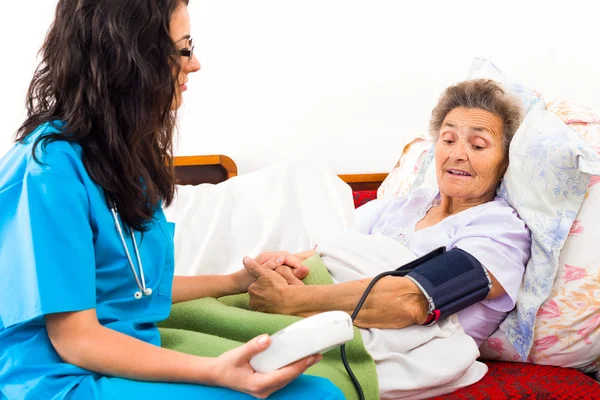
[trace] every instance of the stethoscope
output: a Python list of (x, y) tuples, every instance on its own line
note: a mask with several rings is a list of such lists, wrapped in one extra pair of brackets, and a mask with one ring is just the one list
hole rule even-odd
[(139, 290), (134, 293), (135, 299), (141, 299), (144, 295), (149, 297), (152, 293), (152, 289), (146, 287), (142, 262), (140, 256), (137, 242), (132, 228), (129, 229), (133, 244), (134, 249), (139, 267), (140, 274), (138, 276), (124, 237), (123, 230), (119, 221), (117, 205), (115, 201), (107, 195), (107, 200), (114, 220), (115, 226), (120, 238), (124, 250)]

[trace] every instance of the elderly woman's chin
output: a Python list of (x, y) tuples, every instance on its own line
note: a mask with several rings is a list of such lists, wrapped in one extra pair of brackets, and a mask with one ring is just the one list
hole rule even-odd
[(438, 175), (438, 185), (441, 194), (456, 199), (471, 200), (484, 202), (493, 200), (495, 198), (496, 186), (488, 184), (488, 182), (481, 182), (476, 176), (455, 176), (448, 172), (442, 172), (440, 177)]

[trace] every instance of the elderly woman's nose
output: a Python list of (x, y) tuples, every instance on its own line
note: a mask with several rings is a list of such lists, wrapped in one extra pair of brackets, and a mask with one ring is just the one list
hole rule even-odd
[(456, 159), (466, 159), (467, 155), (466, 149), (467, 143), (463, 140), (459, 140), (457, 141), (456, 141), (454, 147), (453, 145), (450, 154), (450, 156)]

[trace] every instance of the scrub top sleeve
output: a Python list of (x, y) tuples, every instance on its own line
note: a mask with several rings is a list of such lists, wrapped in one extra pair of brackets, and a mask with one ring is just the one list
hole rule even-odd
[(525, 224), (511, 207), (502, 202), (496, 201), (480, 213), (475, 215), (471, 221), (465, 227), (460, 230), (453, 247), (459, 248), (471, 254), (489, 271), (505, 290), (506, 294), (491, 300), (486, 300), (481, 303), (500, 312), (507, 312), (514, 308), (526, 265), (530, 255), (531, 241), (529, 231)]
[(5, 327), (23, 323), (46, 314), (53, 313), (77, 311), (96, 308), (94, 237), (89, 218), (90, 205), (86, 189), (76, 168), (71, 165), (57, 173), (42, 169), (29, 170), (21, 184), (11, 187), (12, 214), (3, 227), (3, 246), (2, 262), (12, 267), (4, 269), (8, 275), (1, 278), (7, 285), (0, 284), (0, 288), (9, 292), (2, 295), (0, 303), (0, 316)]

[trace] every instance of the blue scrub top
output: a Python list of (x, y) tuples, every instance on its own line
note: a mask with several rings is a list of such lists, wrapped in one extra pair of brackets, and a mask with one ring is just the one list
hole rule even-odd
[[(85, 310), (95, 308), (101, 325), (159, 346), (160, 338), (156, 323), (168, 317), (171, 305), (171, 293), (174, 269), (173, 224), (167, 223), (161, 208), (157, 210), (147, 232), (136, 234), (147, 286), (153, 290), (153, 294), (138, 300), (133, 295), (139, 290), (130, 267), (102, 189), (92, 181), (82, 163), (80, 145), (63, 141), (52, 142), (46, 146), (38, 145), (36, 153), (41, 163), (35, 162), (31, 153), (34, 140), (41, 135), (59, 131), (61, 124), (42, 124), (24, 144), (17, 144), (0, 161), (0, 393), (11, 399), (61, 399), (80, 381), (94, 373), (63, 362), (54, 349), (48, 337), (44, 321), (44, 314)], [(139, 272), (131, 237), (124, 231), (125, 239), (136, 268)]]

